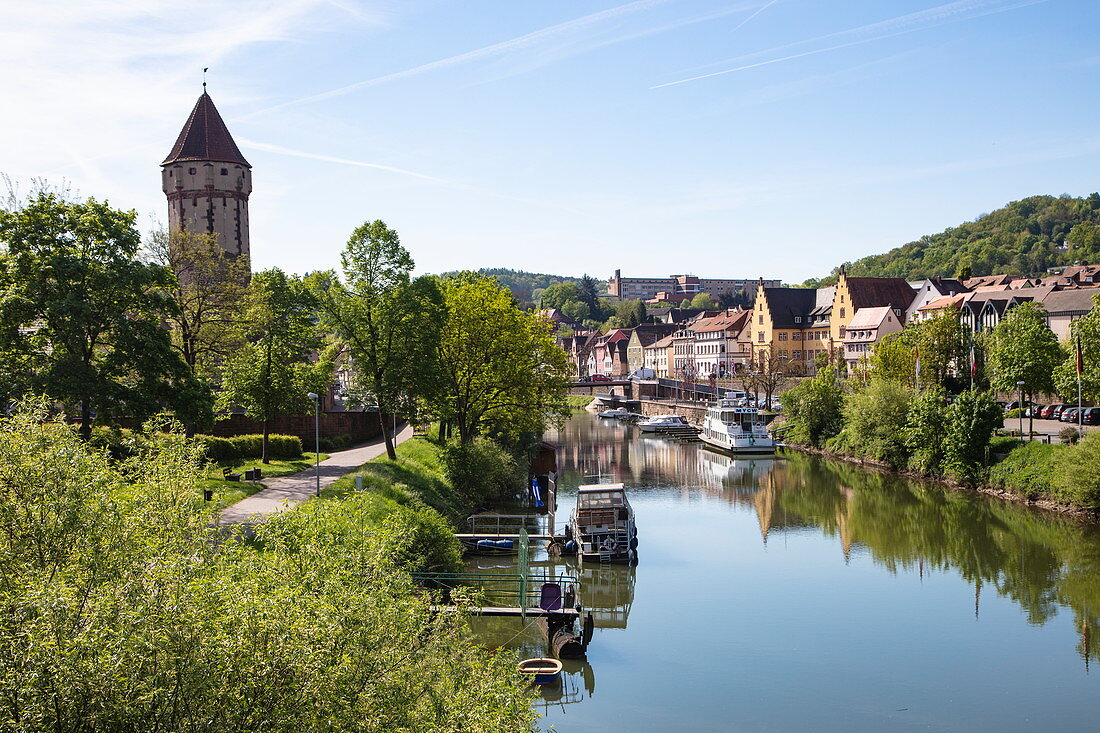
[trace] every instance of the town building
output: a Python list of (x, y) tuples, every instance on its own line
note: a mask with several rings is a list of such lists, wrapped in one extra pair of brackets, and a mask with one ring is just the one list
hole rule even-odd
[(717, 377), (726, 377), (744, 368), (750, 358), (751, 352), (739, 343), (738, 338), (751, 318), (751, 311), (743, 310), (728, 310), (718, 315), (696, 321), (688, 329), (694, 334), (693, 349), (694, 362), (700, 375), (706, 377), (713, 375)]
[(894, 308), (887, 306), (860, 309), (846, 327), (844, 342), (844, 358), (850, 373), (863, 361), (868, 360), (875, 347), (883, 337), (902, 331), (903, 324), (903, 316), (899, 316)]
[(674, 365), (673, 336), (669, 335), (658, 340), (644, 348), (644, 367), (653, 371), (656, 378), (661, 379), (671, 378), (674, 373)]
[(916, 291), (916, 295), (905, 314), (905, 323), (917, 320), (919, 309), (941, 298), (955, 295), (969, 291), (959, 280), (936, 277), (918, 281), (911, 281), (907, 283)]
[(623, 300), (641, 299), (646, 300), (654, 299), (660, 292), (665, 294), (665, 300), (678, 303), (692, 298), (699, 293), (707, 293), (717, 300), (720, 296), (741, 296), (748, 302), (752, 302), (755, 298), (757, 286), (763, 281), (767, 287), (779, 287), (782, 283), (778, 280), (730, 279), (702, 278), (692, 275), (673, 275), (663, 278), (625, 278), (621, 276), (621, 270), (617, 269), (608, 282), (608, 294)]
[(632, 329), (627, 345), (627, 359), (628, 373), (633, 374), (646, 367), (645, 358), (645, 348), (664, 338), (670, 336), (680, 328), (676, 324), (661, 324), (641, 324)]
[(217, 234), (218, 244), (229, 254), (250, 261), (248, 201), (252, 189), (251, 166), (241, 153), (203, 85), (204, 89), (169, 154), (162, 163), (162, 189), (168, 199), (169, 209), (168, 223), (170, 235), (184, 232)]
[(844, 340), (846, 327), (860, 309), (869, 308), (888, 307), (895, 311), (895, 317), (903, 319), (917, 293), (903, 278), (881, 278), (847, 277), (844, 266), (839, 271), (830, 317), (830, 334), (834, 343), (840, 345)]
[(1051, 292), (1043, 299), (1041, 304), (1046, 312), (1047, 323), (1057, 338), (1062, 341), (1070, 338), (1072, 322), (1089, 313), (1097, 305), (1096, 296), (1100, 295), (1100, 288), (1079, 288)]

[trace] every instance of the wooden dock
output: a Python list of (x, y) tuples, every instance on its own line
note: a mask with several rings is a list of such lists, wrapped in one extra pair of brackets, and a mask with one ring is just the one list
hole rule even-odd
[[(456, 533), (455, 537), (460, 540), (476, 540), (480, 539), (497, 540), (512, 540), (518, 542), (521, 536), (520, 534), (512, 534), (483, 532), (484, 533)], [(548, 534), (528, 534), (528, 540), (535, 540), (550, 541), (556, 539), (564, 541), (565, 537), (558, 537)]]

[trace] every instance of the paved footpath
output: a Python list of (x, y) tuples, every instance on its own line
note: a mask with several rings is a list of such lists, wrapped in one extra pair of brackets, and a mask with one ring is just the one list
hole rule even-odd
[[(261, 480), (266, 488), (222, 510), (217, 523), (222, 526), (238, 524), (252, 524), (261, 522), (269, 516), (283, 510), (292, 508), (316, 495), (316, 470), (312, 468), (294, 475)], [(375, 441), (347, 450), (334, 453), (320, 464), (320, 485), (324, 488), (372, 459), (385, 453), (385, 442), (380, 438)], [(398, 445), (413, 436), (411, 426), (407, 426), (396, 435)]]

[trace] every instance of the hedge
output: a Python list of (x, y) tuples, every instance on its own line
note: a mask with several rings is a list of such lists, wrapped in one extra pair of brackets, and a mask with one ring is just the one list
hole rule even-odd
[[(262, 457), (262, 435), (243, 435), (226, 438), (204, 435), (194, 436), (205, 447), (207, 457), (211, 460), (219, 462)], [(268, 438), (269, 457), (276, 459), (293, 459), (302, 457), (303, 448), (301, 439), (297, 436), (272, 434)]]

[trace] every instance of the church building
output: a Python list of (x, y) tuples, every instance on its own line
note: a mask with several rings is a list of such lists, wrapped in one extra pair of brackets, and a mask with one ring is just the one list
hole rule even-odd
[(250, 258), (248, 199), (252, 189), (251, 167), (236, 145), (211, 98), (206, 92), (204, 83), (204, 89), (172, 149), (162, 164), (162, 188), (169, 202), (169, 233), (190, 232), (216, 233), (221, 246), (231, 255), (245, 258), (246, 264)]

